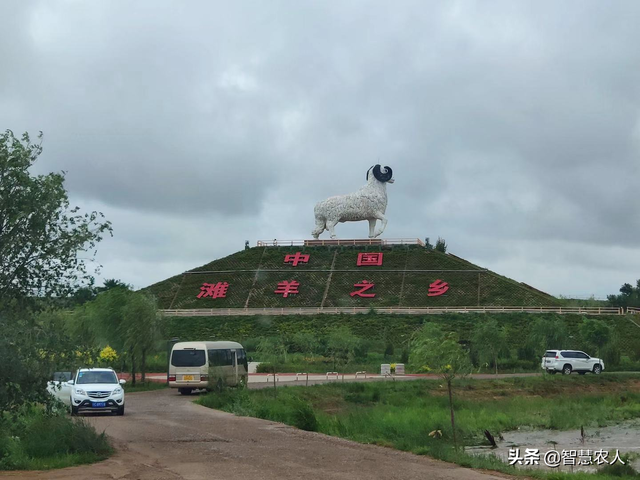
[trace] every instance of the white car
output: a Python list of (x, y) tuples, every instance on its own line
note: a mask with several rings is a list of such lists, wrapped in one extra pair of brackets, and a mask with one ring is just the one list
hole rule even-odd
[(65, 379), (71, 377), (70, 372), (55, 372), (54, 380), (49, 382), (47, 387), (48, 391), (70, 407), (71, 414), (75, 415), (81, 412), (110, 412), (123, 416), (125, 407), (125, 399), (123, 386), (127, 380), (118, 380), (115, 370), (108, 368), (83, 368), (78, 370), (72, 378), (66, 381)]
[(591, 357), (582, 351), (570, 350), (547, 350), (542, 360), (541, 368), (552, 374), (557, 372), (561, 372), (566, 375), (576, 372), (583, 374), (590, 372), (599, 375), (604, 369), (604, 363), (600, 358)]

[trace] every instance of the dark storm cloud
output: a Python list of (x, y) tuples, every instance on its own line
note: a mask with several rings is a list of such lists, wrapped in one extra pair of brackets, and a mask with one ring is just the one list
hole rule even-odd
[[(5, 2), (0, 5), (0, 52), (4, 63), (0, 84), (0, 121), (17, 132), (45, 130), (45, 152), (39, 170), (65, 169), (74, 198), (112, 213), (117, 237), (103, 255), (120, 268), (112, 276), (132, 275), (139, 284), (159, 279), (178, 264), (187, 268), (235, 251), (245, 238), (307, 237), (313, 225), (312, 204), (327, 196), (351, 191), (363, 184), (366, 168), (378, 162), (393, 166), (397, 183), (389, 187), (388, 237), (446, 236), (455, 252), (557, 294), (568, 284), (563, 272), (585, 268), (573, 291), (611, 292), (640, 266), (637, 247), (640, 227), (636, 198), (640, 144), (640, 34), (640, 4), (633, 1), (503, 2), (345, 2), (337, 3), (259, 2)], [(362, 236), (366, 225), (340, 225), (340, 236)], [(128, 272), (127, 259), (135, 256), (149, 268)], [(605, 247), (618, 250), (604, 261), (592, 258)], [(544, 250), (553, 248), (558, 258), (545, 257)], [(634, 252), (622, 263), (619, 252)], [(166, 259), (171, 251), (183, 259)]]

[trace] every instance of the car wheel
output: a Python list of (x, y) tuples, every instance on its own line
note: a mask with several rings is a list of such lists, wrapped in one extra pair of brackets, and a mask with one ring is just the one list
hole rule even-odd
[(547, 370), (547, 374), (548, 373), (552, 375), (555, 375), (557, 373), (556, 370)]
[(572, 372), (572, 367), (570, 365), (566, 365), (563, 367), (563, 371), (562, 371), (564, 375), (570, 375)]
[(116, 412), (116, 415), (121, 416), (125, 415), (124, 414), (124, 412), (125, 408), (123, 404), (122, 406), (119, 406)]
[(78, 407), (72, 406), (71, 407), (71, 415), (74, 416), (78, 415)]
[(601, 373), (602, 369), (601, 365), (595, 365), (593, 369), (593, 373), (597, 375), (599, 375)]

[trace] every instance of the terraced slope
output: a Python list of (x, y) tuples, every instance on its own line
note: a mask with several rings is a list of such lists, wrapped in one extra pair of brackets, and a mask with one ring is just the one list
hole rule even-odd
[[(558, 303), (554, 297), (526, 285), (496, 274), (453, 255), (427, 250), (419, 246), (367, 247), (270, 247), (246, 249), (150, 286), (145, 289), (157, 296), (160, 308), (169, 309), (268, 307), (323, 307), (343, 306), (372, 307), (390, 306), (407, 307), (445, 306), (550, 306)], [(216, 284), (220, 282), (229, 284), (225, 298), (198, 297), (204, 284)], [(364, 252), (383, 252), (382, 266), (357, 266), (357, 255)], [(273, 292), (281, 281), (297, 281), (299, 293), (284, 297)], [(374, 283), (375, 287), (365, 293), (376, 293), (372, 299), (349, 295), (357, 289), (354, 285), (364, 280)], [(440, 296), (428, 296), (429, 286), (437, 280), (448, 282), (449, 289)], [(285, 256), (297, 252), (309, 255), (309, 261), (295, 266), (284, 262)]]

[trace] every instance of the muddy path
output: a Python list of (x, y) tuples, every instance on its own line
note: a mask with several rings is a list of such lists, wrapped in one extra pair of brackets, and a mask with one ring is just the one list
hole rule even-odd
[(277, 423), (254, 418), (242, 417), (206, 408), (192, 403), (193, 397), (180, 396), (174, 389), (132, 394), (127, 395), (127, 411), (124, 417), (99, 416), (87, 417), (98, 431), (105, 431), (113, 440), (117, 453), (109, 459), (96, 464), (43, 472), (12, 472), (0, 473), (0, 478), (92, 480), (105, 479), (136, 479), (151, 480), (224, 478), (229, 479), (372, 479), (459, 479), (478, 480), (504, 478), (503, 475), (475, 471), (425, 457), (381, 447), (361, 444), (316, 433), (303, 431)]

